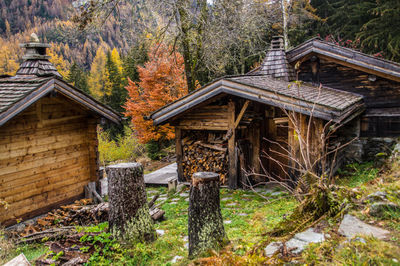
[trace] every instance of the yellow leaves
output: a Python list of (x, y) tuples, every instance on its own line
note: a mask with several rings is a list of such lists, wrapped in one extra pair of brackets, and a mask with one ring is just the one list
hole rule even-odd
[(62, 55), (58, 55), (54, 50), (55, 49), (49, 49), (49, 50), (47, 53), (50, 57), (49, 61), (56, 67), (57, 71), (61, 74), (63, 78), (67, 78), (69, 73), (69, 63), (66, 61), (64, 59)]
[(0, 74), (14, 75), (18, 69), (19, 68), (19, 64), (17, 63), (17, 59), (16, 54), (11, 51), (10, 47), (7, 44), (3, 46), (0, 46)]
[(91, 66), (90, 74), (88, 78), (88, 85), (91, 93), (95, 98), (100, 100), (104, 95), (108, 95), (109, 86), (109, 81), (107, 81), (108, 76), (106, 72), (106, 55), (101, 45), (96, 52), (96, 55)]

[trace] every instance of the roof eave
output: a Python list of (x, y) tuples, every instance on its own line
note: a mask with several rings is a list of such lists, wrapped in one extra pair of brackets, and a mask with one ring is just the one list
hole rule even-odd
[[(252, 86), (247, 85), (230, 80), (223, 79), (202, 88), (198, 91), (171, 104), (165, 108), (160, 109), (154, 113), (150, 117), (155, 125), (158, 125), (166, 123), (173, 118), (194, 107), (197, 106), (205, 100), (209, 99), (223, 93), (245, 98), (250, 100), (282, 108), (287, 110), (309, 115), (329, 121), (343, 121), (345, 117), (356, 111), (360, 107), (354, 108), (356, 104), (353, 105), (343, 110), (339, 110), (314, 103), (309, 103), (301, 100), (271, 92)], [(363, 106), (362, 100), (359, 100), (360, 106)]]

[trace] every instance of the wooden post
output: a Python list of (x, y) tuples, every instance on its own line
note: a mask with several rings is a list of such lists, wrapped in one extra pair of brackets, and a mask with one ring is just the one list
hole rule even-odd
[(230, 189), (236, 189), (237, 187), (238, 180), (237, 179), (237, 159), (235, 145), (235, 104), (231, 99), (228, 104), (228, 132), (232, 134), (230, 134), (230, 138), (228, 140), (228, 147), (229, 169), (229, 180), (228, 184)]
[(192, 181), (190, 189), (188, 219), (189, 245), (189, 256), (192, 257), (196, 256), (205, 251), (219, 247), (221, 247), (228, 242), (224, 229), (220, 206), (219, 177), (218, 173), (206, 172), (198, 172), (192, 175)]
[(108, 192), (110, 208), (109, 215), (109, 227), (114, 237), (121, 238), (129, 242), (146, 241), (151, 241), (155, 239), (155, 233), (152, 220), (149, 213), (149, 208), (147, 203), (147, 199), (143, 174), (143, 166), (139, 163), (122, 163), (120, 164), (108, 166), (106, 170), (108, 178)]
[(175, 127), (175, 131), (176, 153), (177, 157), (176, 161), (177, 163), (178, 181), (181, 182), (185, 182), (187, 181), (183, 174), (182, 160), (183, 156), (182, 139), (182, 130), (179, 128)]

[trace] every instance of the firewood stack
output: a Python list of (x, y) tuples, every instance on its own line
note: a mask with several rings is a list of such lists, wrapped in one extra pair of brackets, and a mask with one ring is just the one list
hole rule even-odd
[(183, 156), (182, 160), (183, 170), (183, 174), (189, 182), (192, 176), (196, 172), (214, 172), (220, 174), (220, 181), (223, 185), (227, 179), (228, 160), (226, 144), (223, 139), (216, 139), (198, 140), (196, 141), (191, 138), (187, 137), (183, 139)]

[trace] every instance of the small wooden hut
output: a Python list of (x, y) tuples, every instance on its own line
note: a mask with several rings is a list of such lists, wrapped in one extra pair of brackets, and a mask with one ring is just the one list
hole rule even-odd
[[(293, 160), (299, 159), (302, 151), (293, 123), (287, 114), (293, 114), (300, 122), (300, 127), (304, 129), (312, 118), (312, 127), (309, 131), (311, 143), (309, 152), (317, 157), (323, 148), (321, 138), (325, 132), (327, 123), (342, 127), (329, 143), (332, 147), (357, 138), (336, 159), (335, 168), (348, 159), (361, 159), (368, 151), (368, 144), (371, 139), (387, 142), (387, 137), (395, 137), (400, 135), (400, 93), (399, 89), (400, 66), (395, 63), (369, 56), (353, 50), (337, 46), (317, 39), (313, 39), (289, 51), (284, 50), (282, 37), (274, 37), (266, 57), (260, 67), (245, 75), (223, 77), (154, 112), (151, 116), (155, 125), (168, 123), (176, 127), (176, 149), (178, 168), (178, 177), (181, 182), (189, 181), (192, 174), (197, 171), (213, 171), (219, 173), (223, 182), (234, 188), (247, 182), (241, 170), (255, 173), (254, 178), (260, 173), (266, 174), (279, 180), (285, 180)], [(377, 125), (383, 121), (388, 121), (383, 129)], [(302, 82), (292, 82), (298, 79)]]
[(27, 50), (24, 60), (15, 76), (1, 76), (0, 82), (0, 224), (5, 226), (15, 223), (19, 219), (26, 219), (45, 212), (52, 208), (79, 198), (84, 195), (84, 187), (88, 182), (98, 180), (97, 126), (102, 118), (118, 124), (121, 118), (117, 113), (92, 98), (78, 89), (65, 82), (54, 66), (49, 62), (46, 54), (47, 44), (33, 42), (22, 45)]

